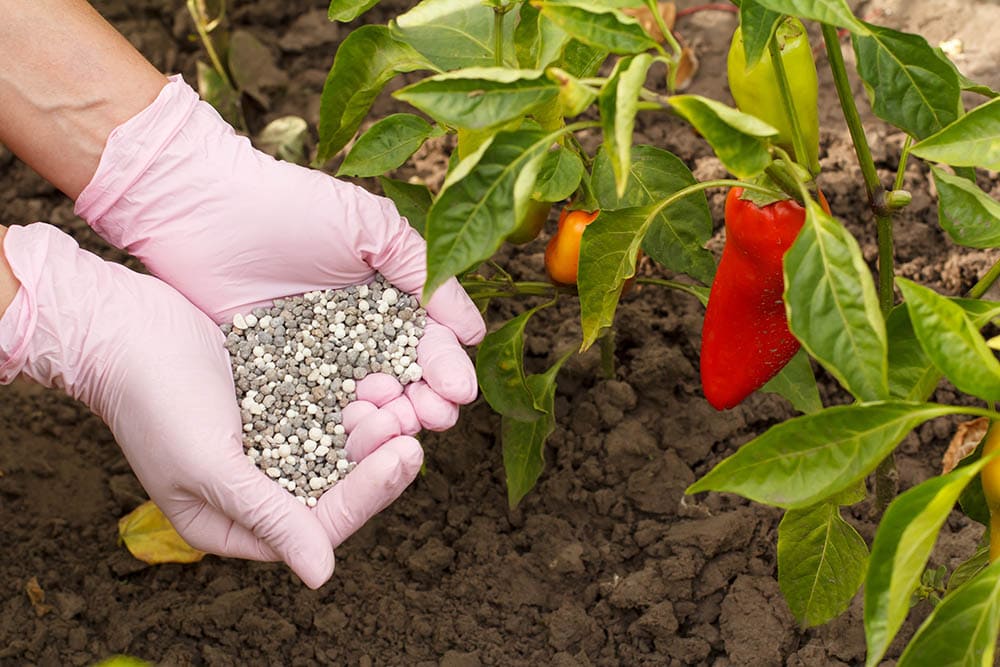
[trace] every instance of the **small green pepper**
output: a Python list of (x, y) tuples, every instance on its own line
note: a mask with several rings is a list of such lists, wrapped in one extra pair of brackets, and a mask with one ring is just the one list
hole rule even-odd
[[(808, 168), (814, 174), (818, 173), (819, 126), (818, 121), (818, 83), (817, 72), (806, 30), (801, 21), (791, 16), (781, 22), (774, 35), (780, 49), (784, 68), (792, 91), (797, 118), (808, 156), (795, 156), (796, 161)], [(739, 109), (766, 122), (779, 131), (775, 143), (794, 156), (791, 125), (781, 101), (781, 95), (769, 52), (765, 51), (758, 63), (748, 68), (746, 61), (741, 29), (737, 28), (733, 36), (728, 55), (727, 68), (730, 91)]]

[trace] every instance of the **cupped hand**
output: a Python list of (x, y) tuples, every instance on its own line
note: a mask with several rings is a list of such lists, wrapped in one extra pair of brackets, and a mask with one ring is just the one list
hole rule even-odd
[(413, 438), (401, 435), (400, 423), (387, 411), (380, 412), (365, 432), (352, 434), (353, 446), (370, 452), (347, 478), (322, 497), (316, 512), (308, 509), (251, 464), (243, 451), (241, 422), (228, 358), (219, 327), (175, 290), (155, 278), (135, 273), (81, 250), (72, 238), (46, 223), (10, 228), (3, 239), (3, 252), (21, 287), (0, 321), (0, 381), (8, 382), (21, 373), (48, 387), (58, 387), (85, 403), (108, 424), (140, 482), (182, 536), (195, 548), (221, 555), (253, 560), (283, 560), (313, 589), (330, 578), (334, 564), (333, 548), (399, 495), (414, 478), (422, 462), (422, 449)]
[[(255, 149), (179, 78), (174, 77), (152, 105), (111, 133), (95, 177), (77, 200), (76, 210), (109, 242), (138, 256), (155, 275), (170, 283), (218, 323), (281, 297), (369, 282), (377, 271), (402, 290), (419, 296), (426, 278), (425, 243), (388, 200), (323, 173), (276, 160)], [(425, 376), (398, 395), (381, 380), (360, 382), (358, 398), (368, 404), (360, 409), (387, 410), (401, 422), (401, 432), (411, 434), (422, 428), (442, 430), (455, 424), (459, 405), (472, 401), (478, 392), (474, 368), (462, 346), (480, 342), (486, 329), (478, 310), (454, 278), (439, 288), (425, 305), (429, 322), (417, 353)]]

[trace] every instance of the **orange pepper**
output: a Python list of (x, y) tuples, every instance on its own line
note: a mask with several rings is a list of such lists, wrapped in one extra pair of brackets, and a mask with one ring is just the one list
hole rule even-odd
[(567, 285), (576, 284), (578, 273), (581, 238), (586, 227), (598, 217), (600, 211), (571, 210), (563, 209), (559, 217), (557, 231), (550, 240), (545, 250), (545, 265), (551, 280), (556, 283)]

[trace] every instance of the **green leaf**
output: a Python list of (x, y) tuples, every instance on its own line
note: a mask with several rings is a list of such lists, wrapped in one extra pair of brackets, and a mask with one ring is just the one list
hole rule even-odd
[(580, 82), (576, 77), (565, 71), (555, 67), (551, 67), (546, 70), (546, 75), (559, 86), (559, 105), (564, 116), (571, 118), (585, 112), (597, 98), (598, 92), (591, 87)]
[(777, 130), (756, 118), (711, 99), (693, 95), (675, 95), (670, 98), (670, 105), (693, 126), (709, 143), (728, 170), (741, 179), (749, 179), (761, 173), (771, 162), (767, 138), (778, 134)]
[(491, 67), (466, 69), (430, 77), (395, 92), (393, 96), (408, 103), (443, 123), (461, 128), (480, 129), (495, 126), (521, 117), (537, 106), (553, 102), (559, 94), (559, 87), (537, 70), (519, 70)]
[[(408, 44), (432, 63), (437, 70), (448, 71), (474, 67), (488, 67), (496, 65), (493, 34), (494, 10), (479, 0), (424, 0), (389, 23), (389, 29), (394, 37)], [(506, 54), (504, 65), (515, 67), (513, 38), (517, 12), (507, 12), (503, 18), (504, 36), (503, 54)]]
[(622, 197), (629, 177), (628, 169), (631, 162), (630, 156), (635, 118), (638, 108), (638, 95), (645, 82), (647, 70), (652, 62), (651, 56), (644, 54), (632, 58), (623, 59), (600, 93), (598, 100), (604, 142), (603, 147), (610, 160), (615, 179), (618, 197)]
[(217, 70), (201, 61), (197, 61), (197, 82), (200, 96), (214, 108), (228, 122), (238, 128), (245, 129), (243, 123), (239, 92), (232, 87), (227, 80), (220, 75)]
[(308, 135), (308, 124), (304, 119), (298, 116), (290, 115), (280, 117), (268, 123), (255, 139), (254, 144), (261, 150), (279, 159), (297, 164), (302, 164), (306, 163), (305, 148), (305, 142)]
[(955, 568), (948, 581), (946, 593), (950, 593), (974, 578), (983, 570), (988, 567), (990, 562), (989, 555), (990, 549), (988, 543), (978, 547), (974, 555)]
[(427, 214), (432, 203), (433, 197), (428, 187), (422, 184), (415, 184), (386, 177), (379, 177), (379, 181), (385, 195), (393, 200), (400, 214), (406, 218), (411, 226), (423, 236), (426, 224)]
[(515, 50), (519, 67), (526, 69), (544, 69), (558, 60), (570, 38), (568, 34), (549, 20), (542, 17), (538, 9), (526, 1), (520, 7), (519, 21), (515, 29), (514, 40)]
[(424, 295), (427, 299), (438, 286), (459, 272), (491, 257), (523, 217), (543, 157), (550, 144), (546, 134), (535, 131), (499, 132), (476, 153), (462, 161), (452, 172), (429, 212), (426, 233), (428, 248), (428, 273)]
[(959, 115), (961, 90), (955, 70), (941, 52), (931, 47), (923, 37), (868, 24), (868, 33), (854, 36), (854, 46), (857, 56), (859, 74), (865, 83), (872, 99), (872, 107), (876, 115), (919, 139), (927, 137), (953, 122)]
[[(964, 513), (970, 518), (988, 527), (990, 523), (990, 511), (985, 495), (981, 476), (977, 476), (966, 486), (959, 498), (959, 503)], [(986, 444), (987, 438), (983, 436), (973, 453), (960, 460), (956, 467), (963, 467), (975, 464), (980, 460)]]
[(345, 158), (336, 175), (364, 177), (378, 176), (401, 166), (428, 138), (443, 133), (421, 118), (411, 114), (400, 113), (390, 115), (374, 124), (359, 138)]
[(563, 70), (573, 77), (584, 78), (596, 76), (609, 54), (609, 50), (587, 44), (572, 38), (565, 47), (562, 56), (554, 63), (555, 67)]
[(767, 49), (768, 43), (773, 35), (782, 15), (778, 12), (767, 9), (754, 1), (746, 0), (740, 4), (740, 22), (746, 65), (748, 69), (756, 65)]
[(1000, 97), (977, 107), (938, 132), (914, 145), (911, 150), (912, 154), (930, 161), (940, 162), (954, 166), (981, 167), (996, 171), (1000, 169)]
[(476, 372), (482, 394), (492, 408), (499, 414), (522, 421), (533, 421), (543, 415), (543, 409), (536, 407), (534, 397), (526, 383), (523, 365), (523, 352), (524, 330), (529, 319), (537, 311), (537, 307), (525, 312), (510, 320), (500, 328), (488, 334), (478, 348), (476, 359)]
[(425, 69), (434, 69), (432, 65), (409, 46), (392, 38), (385, 26), (365, 25), (351, 32), (340, 45), (322, 92), (319, 127), (320, 140), (316, 162), (320, 164), (328, 160), (343, 148), (354, 135), (375, 99), (387, 82), (399, 73)]
[(984, 327), (995, 319), (1000, 318), (1000, 302), (978, 299), (956, 297), (949, 299), (963, 309), (971, 320), (975, 328), (980, 329)]
[(865, 24), (856, 18), (845, 0), (753, 0), (753, 2), (773, 11), (842, 27), (846, 28), (855, 33), (863, 34), (867, 32), (867, 28)]
[(873, 543), (871, 560), (865, 586), (864, 615), (868, 652), (866, 664), (870, 667), (878, 664), (905, 619), (910, 607), (911, 596), (917, 587), (942, 525), (954, 506), (962, 490), (984, 465), (984, 461), (970, 466), (959, 468), (948, 474), (928, 480), (898, 496), (888, 507), (880, 523)]
[[(684, 197), (657, 214), (652, 220), (642, 242), (643, 250), (656, 261), (672, 271), (687, 274), (707, 284), (711, 284), (715, 269), (715, 258), (705, 247), (713, 232), (713, 224), (705, 193), (701, 191)], [(591, 185), (600, 207), (604, 211), (657, 204), (684, 188), (695, 184), (696, 180), (682, 160), (665, 150), (647, 145), (633, 146), (627, 183), (623, 196), (618, 195), (610, 160), (604, 151), (598, 152), (592, 170)]]
[(559, 202), (571, 196), (579, 186), (584, 174), (583, 162), (577, 153), (558, 144), (555, 149), (547, 151), (542, 161), (532, 195), (535, 200), (546, 202)]
[(854, 396), (864, 402), (888, 398), (887, 347), (885, 324), (879, 309), (877, 294), (873, 279), (856, 240), (841, 224), (823, 211), (818, 204), (809, 200), (804, 227), (784, 258), (785, 290), (784, 297), (789, 316), (789, 328), (811, 355), (815, 358)]
[(532, 421), (523, 421), (505, 416), (501, 419), (501, 436), (509, 506), (514, 509), (523, 497), (534, 487), (544, 467), (544, 443), (555, 427), (554, 405), (555, 379), (561, 367), (571, 354), (572, 349), (544, 374), (529, 375), (526, 379), (526, 383), (534, 398), (535, 402), (543, 411), (542, 415)]
[(574, 2), (544, 2), (533, 2), (540, 10), (543, 17), (549, 20), (570, 35), (583, 43), (602, 50), (618, 54), (637, 54), (657, 47), (656, 43), (642, 28), (638, 21), (600, 3)]
[(914, 427), (930, 419), (951, 414), (978, 413), (975, 408), (891, 401), (831, 407), (815, 413), (797, 417), (772, 427), (767, 432), (744, 445), (734, 454), (724, 460), (688, 489), (687, 494), (711, 490), (735, 493), (762, 503), (788, 508), (804, 508), (821, 501), (857, 483), (873, 470)]
[(786, 398), (796, 410), (805, 414), (815, 413), (822, 410), (823, 406), (808, 355), (805, 351), (800, 349), (784, 368), (761, 388), (764, 391), (778, 394)]
[(352, 21), (376, 5), (379, 0), (331, 0), (328, 10), (328, 19), (331, 21), (337, 21), (346, 23)]
[(987, 667), (993, 664), (1000, 616), (1000, 562), (994, 562), (974, 579), (944, 598), (922, 625), (908, 645), (897, 663), (898, 667), (921, 667), (964, 666)]
[(799, 623), (807, 627), (823, 624), (844, 611), (863, 582), (868, 558), (868, 549), (864, 540), (853, 527), (842, 518), (839, 506), (832, 503), (821, 503), (809, 508), (788, 510), (779, 525), (777, 552), (779, 585), (791, 611)]
[(977, 248), (991, 248), (1000, 246), (1000, 204), (968, 180), (953, 175), (932, 165), (931, 169), (939, 197), (939, 219), (942, 226), (953, 240), (960, 245)]
[(650, 223), (653, 206), (604, 211), (586, 227), (581, 240), (578, 280), (583, 336), (582, 350), (588, 349), (613, 322), (614, 315), (625, 281), (634, 274), (638, 251), (644, 234)]
[(959, 305), (927, 288), (902, 278), (897, 278), (896, 282), (903, 294), (915, 332), (924, 351), (942, 373), (960, 390), (988, 401), (1000, 401), (1000, 364), (975, 325)]
[(925, 401), (932, 395), (942, 376), (931, 360), (925, 353), (913, 329), (908, 310), (904, 304), (899, 304), (892, 309), (886, 323), (888, 346), (888, 377), (890, 396), (903, 400), (918, 401)]

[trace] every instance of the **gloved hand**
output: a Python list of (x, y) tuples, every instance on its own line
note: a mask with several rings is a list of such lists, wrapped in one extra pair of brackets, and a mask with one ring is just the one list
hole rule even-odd
[[(140, 258), (153, 273), (173, 286), (218, 322), (278, 298), (320, 289), (344, 287), (369, 281), (377, 271), (404, 291), (419, 295), (426, 279), (425, 243), (398, 213), (392, 202), (319, 172), (276, 160), (255, 149), (178, 77), (173, 77), (153, 104), (114, 130), (109, 138), (95, 176), (76, 201), (76, 211), (106, 240)], [(471, 402), (478, 392), (474, 369), (460, 343), (475, 344), (485, 335), (485, 324), (471, 301), (454, 278), (439, 289), (425, 306), (430, 319), (418, 348), (418, 362), (424, 370), (423, 380), (402, 388), (387, 376), (368, 378), (358, 386), (358, 404), (349, 409), (345, 425), (368, 429), (371, 415), (389, 411), (397, 417), (403, 433), (414, 433), (421, 427), (441, 431), (456, 423), (459, 404)]]
[(38, 223), (7, 230), (2, 249), (21, 287), (0, 320), (0, 382), (10, 383), (20, 372), (47, 387), (58, 387), (85, 403), (108, 424), (142, 485), (185, 540), (198, 549), (221, 555), (260, 560), (284, 560), (310, 587), (317, 588), (330, 577), (334, 565), (333, 548), (399, 495), (419, 472), (423, 450), (412, 437), (388, 435), (400, 426), (390, 424), (383, 433), (369, 431), (370, 441), (359, 441), (360, 448), (376, 451), (361, 461), (352, 473), (322, 497), (314, 513), (254, 467), (243, 453), (241, 421), (223, 335), (213, 322), (168, 285), (82, 251), (73, 239), (49, 225)]

